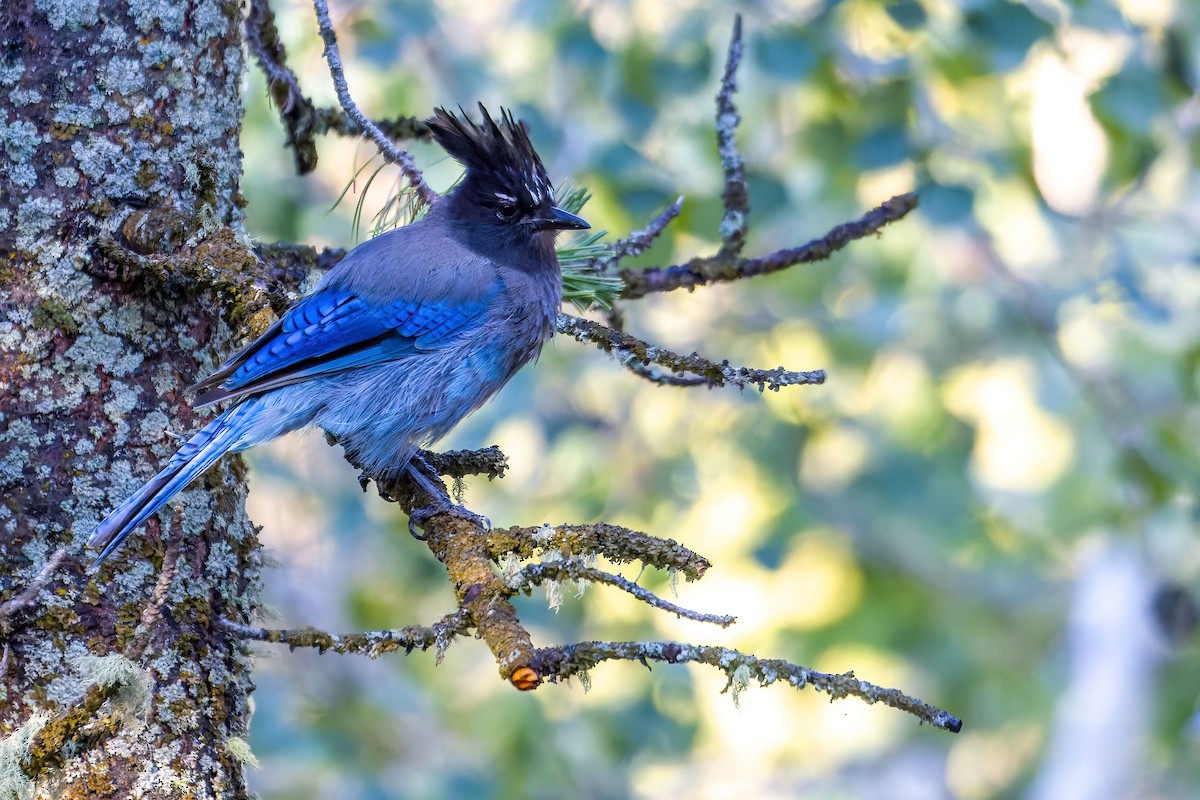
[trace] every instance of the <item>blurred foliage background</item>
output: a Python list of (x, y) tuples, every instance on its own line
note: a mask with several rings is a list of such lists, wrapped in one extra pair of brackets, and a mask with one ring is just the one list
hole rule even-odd
[[(748, 256), (802, 243), (902, 191), (920, 191), (920, 211), (820, 265), (625, 306), (631, 331), (677, 350), (754, 366), (829, 370), (828, 384), (767, 393), (653, 387), (590, 348), (560, 340), (443, 445), (501, 445), (512, 465), (503, 481), (470, 480), (466, 502), (498, 525), (606, 521), (677, 539), (713, 559), (704, 582), (679, 586), (683, 605), (740, 618), (727, 632), (653, 613), (622, 594), (594, 588), (553, 613), (539, 596), (519, 606), (540, 643), (606, 638), (667, 638), (723, 644), (901, 688), (964, 718), (960, 736), (928, 729), (897, 711), (780, 687), (749, 690), (736, 709), (715, 672), (611, 663), (592, 672), (590, 692), (576, 683), (520, 694), (501, 681), (485, 646), (460, 639), (437, 667), (431, 654), (367, 659), (261, 647), (251, 745), (263, 764), (250, 783), (262, 798), (624, 797), (1085, 798), (1200, 797), (1200, 648), (1195, 630), (1200, 568), (1196, 499), (1200, 429), (1199, 139), (1200, 9), (1185, 0), (903, 0), (704, 2), (700, 0), (491, 0), (335, 0), (333, 10), (353, 93), (369, 115), (427, 114), (437, 104), (508, 104), (527, 122), (554, 178), (574, 177), (595, 194), (584, 216), (619, 237), (683, 194), (685, 211), (641, 263), (670, 264), (716, 249), (721, 206), (712, 107), (735, 10), (744, 13), (747, 48), (737, 100), (753, 205)], [(361, 490), (340, 455), (316, 435), (291, 438), (253, 454), (251, 513), (277, 566), (266, 575), (272, 626), (315, 625), (333, 632), (431, 622), (454, 606), (442, 569), (408, 534), (402, 513)], [(261, 239), (350, 246), (355, 197), (330, 207), (373, 148), (349, 139), (324, 139), (316, 174), (298, 179), (260, 73), (250, 73), (244, 143), (250, 233)], [(319, 103), (335, 103), (309, 4), (276, 0), (277, 21), (302, 85)], [(412, 145), (435, 188), (448, 186), (458, 171), (433, 145)], [(386, 199), (386, 170), (365, 198), (369, 213)], [(666, 575), (645, 573), (642, 584), (669, 593)]]

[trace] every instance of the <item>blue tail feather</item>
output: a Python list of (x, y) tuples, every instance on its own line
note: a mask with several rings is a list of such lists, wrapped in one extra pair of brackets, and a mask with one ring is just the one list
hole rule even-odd
[(248, 413), (255, 401), (247, 401), (231, 408), (215, 418), (189, 439), (171, 459), (167, 466), (116, 509), (95, 528), (87, 545), (93, 549), (103, 549), (92, 565), (93, 569), (117, 548), (127, 536), (173, 497), (206, 471), (238, 442), (246, 421), (253, 417)]

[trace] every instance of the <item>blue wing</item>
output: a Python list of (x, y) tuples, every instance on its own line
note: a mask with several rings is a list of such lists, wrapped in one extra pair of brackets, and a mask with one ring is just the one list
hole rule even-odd
[(450, 303), (446, 301), (411, 302), (399, 300), (382, 306), (368, 303), (351, 291), (327, 289), (303, 299), (261, 336), (208, 377), (193, 386), (198, 407), (227, 399), (252, 395), (338, 371), (380, 363), (441, 346), (483, 311), (484, 301)]

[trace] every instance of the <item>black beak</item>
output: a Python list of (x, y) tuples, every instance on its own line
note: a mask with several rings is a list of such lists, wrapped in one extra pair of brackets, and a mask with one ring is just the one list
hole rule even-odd
[(548, 211), (547, 215), (531, 221), (537, 230), (581, 230), (591, 228), (590, 224), (580, 217), (570, 213), (558, 207), (551, 207)]

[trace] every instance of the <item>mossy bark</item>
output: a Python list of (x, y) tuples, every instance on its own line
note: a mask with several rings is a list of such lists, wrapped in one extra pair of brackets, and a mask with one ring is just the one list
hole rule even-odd
[[(218, 615), (246, 621), (259, 600), (259, 557), (255, 531), (244, 514), (245, 475), (238, 459), (228, 459), (135, 534), (94, 576), (85, 571), (93, 555), (83, 546), (93, 526), (159, 468), (203, 416), (191, 410), (182, 390), (231, 349), (231, 334), (218, 298), (199, 286), (192, 270), (136, 272), (113, 263), (114, 246), (130, 251), (130, 264), (150, 256), (178, 265), (215, 236), (235, 239), (241, 225), (240, 93), (244, 70), (240, 2), (212, 0), (15, 0), (0, 7), (0, 244), (0, 608), (0, 643), (4, 647), (0, 736), (28, 742), (31, 725), (39, 731), (25, 751), (0, 757), (0, 795), (8, 790), (40, 797), (245, 797), (241, 754), (249, 722), (250, 662), (234, 638), (214, 623)], [(33, 597), (21, 598), (56, 549), (67, 551), (59, 568)], [(115, 677), (96, 667), (115, 653), (137, 668)], [(133, 214), (141, 221), (136, 230), (121, 230)], [(155, 219), (183, 220), (157, 231)]]

